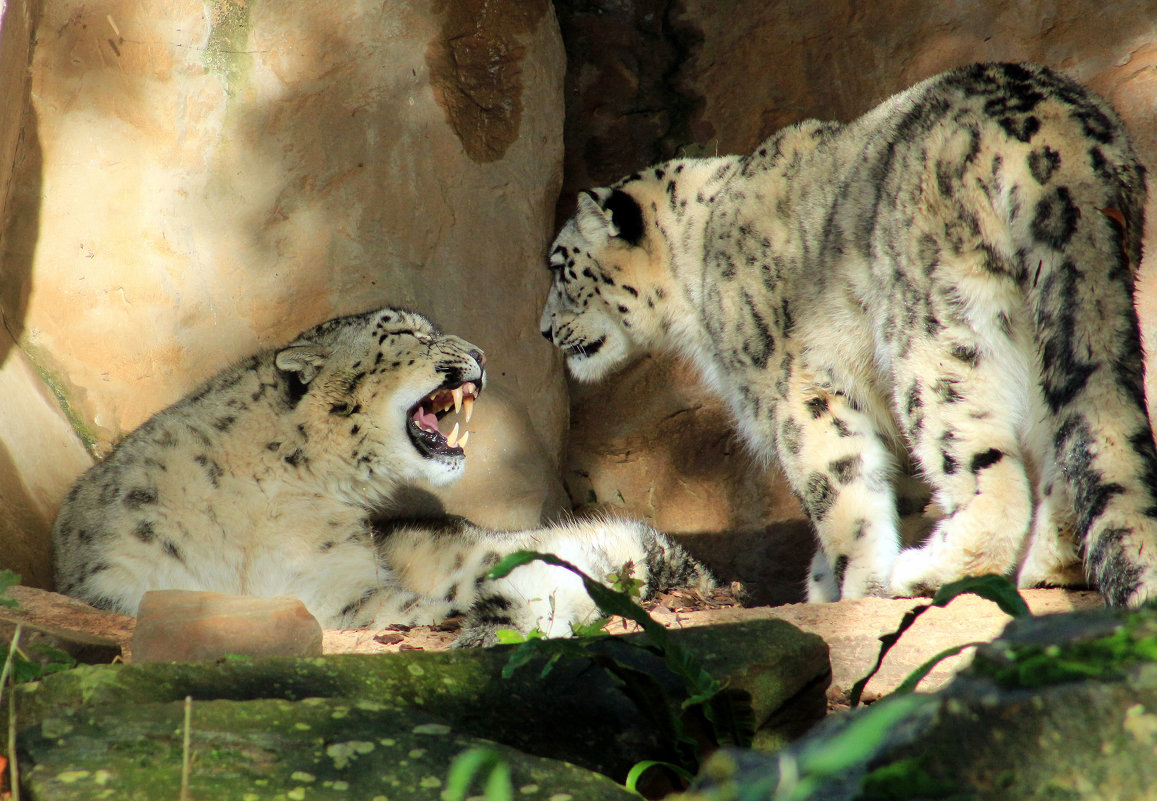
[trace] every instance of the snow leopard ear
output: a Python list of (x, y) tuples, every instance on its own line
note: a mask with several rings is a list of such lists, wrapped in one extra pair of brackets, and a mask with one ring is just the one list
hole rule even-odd
[(637, 246), (641, 243), (644, 233), (644, 223), (642, 209), (634, 197), (624, 191), (615, 189), (605, 203), (605, 208), (609, 212), (612, 225), (617, 230), (617, 236), (633, 246)]
[[(634, 246), (639, 245), (643, 237), (644, 225), (641, 207), (631, 195), (619, 189), (610, 191), (604, 202), (595, 191), (586, 190), (579, 194), (576, 221), (580, 234), (588, 238), (596, 238), (600, 236), (618, 238)], [(607, 190), (596, 190), (601, 194)]]
[(575, 216), (575, 223), (579, 232), (584, 238), (595, 240), (606, 237), (614, 237), (616, 233), (611, 222), (611, 216), (600, 204), (599, 196), (593, 191), (589, 190), (582, 190), (577, 197), (577, 208)]
[(302, 384), (308, 384), (317, 376), (332, 352), (331, 348), (313, 343), (306, 340), (297, 340), (278, 352), (275, 357), (275, 364), (278, 369), (284, 372), (295, 373)]

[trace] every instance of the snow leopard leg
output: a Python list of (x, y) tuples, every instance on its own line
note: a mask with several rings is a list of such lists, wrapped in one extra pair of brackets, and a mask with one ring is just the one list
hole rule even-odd
[(1029, 376), (1024, 347), (1001, 332), (978, 335), (959, 324), (932, 337), (913, 339), (896, 363), (898, 414), (905, 423), (911, 447), (944, 515), (923, 546), (901, 552), (892, 574), (892, 589), (897, 596), (937, 590), (941, 585), (963, 577), (988, 573), (1007, 574), (1013, 570), (1026, 540), (1033, 515), (1032, 486), (1017, 432), (1026, 413), (1025, 388), (1009, 376)]
[(1055, 587), (1079, 587), (1087, 584), (1082, 568), (1079, 544), (1075, 535), (1076, 527), (1072, 502), (1063, 477), (1054, 462), (1049, 461), (1039, 481), (1039, 497), (1035, 509), (1031, 536), (1017, 576), (1018, 587), (1025, 588), (1044, 586)]
[(781, 411), (776, 439), (777, 454), (796, 495), (818, 534), (818, 551), (812, 563), (807, 590), (809, 603), (887, 594), (890, 569), (899, 549), (898, 520), (891, 480), (896, 468), (896, 458), (886, 445), (876, 420), (884, 419), (825, 383), (813, 381), (808, 370), (801, 368), (792, 372)]
[(418, 613), (435, 612), (444, 604), (443, 618), (455, 613), (467, 616), (455, 645), (494, 645), (499, 629), (509, 629), (525, 633), (536, 630), (549, 637), (570, 635), (573, 626), (596, 619), (600, 613), (578, 576), (566, 569), (535, 561), (517, 568), (506, 577), (494, 580), (486, 574), (501, 558), (520, 549), (556, 555), (602, 583), (609, 583), (609, 575), (642, 581), (641, 594), (644, 599), (661, 589), (682, 588), (708, 589), (716, 584), (709, 571), (667, 536), (642, 523), (628, 520), (584, 520), (521, 531), (496, 531), (479, 527), (459, 517), (427, 521), (399, 521), (381, 530), (378, 547), (382, 560), (396, 581), (425, 600), (411, 609)]

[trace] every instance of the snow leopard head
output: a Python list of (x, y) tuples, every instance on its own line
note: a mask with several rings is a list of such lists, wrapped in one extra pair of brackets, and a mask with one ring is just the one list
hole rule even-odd
[[(484, 355), (479, 348), (457, 337), (443, 334), (423, 316), (408, 311), (389, 308), (331, 320), (302, 333), (296, 340), (275, 354), (276, 369), (289, 374), (299, 387), (297, 410), (312, 462), (339, 463), (339, 470), (360, 485), (420, 480), (442, 485), (458, 477), (464, 469), (467, 434), (461, 431), (485, 382)], [(452, 428), (441, 420), (452, 412), (460, 415)]]
[(657, 281), (656, 264), (667, 259), (662, 237), (653, 236), (644, 203), (639, 198), (648, 188), (645, 181), (638, 180), (615, 187), (586, 191), (579, 195), (576, 213), (562, 228), (550, 250), (548, 265), (552, 275), (552, 284), (540, 323), (542, 335), (563, 351), (572, 374), (582, 381), (595, 381), (620, 367), (649, 346), (660, 318), (656, 308), (664, 296), (664, 289)]

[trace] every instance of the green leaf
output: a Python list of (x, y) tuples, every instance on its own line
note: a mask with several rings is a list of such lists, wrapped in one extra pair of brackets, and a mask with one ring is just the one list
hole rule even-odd
[(952, 657), (969, 648), (984, 644), (984, 641), (975, 641), (951, 647), (940, 652), (925, 662), (910, 674), (890, 695), (899, 695), (913, 692), (918, 684), (928, 675), (935, 666), (945, 659)]
[[(540, 558), (544, 561), (549, 561), (544, 557), (548, 556), (531, 551), (521, 550), (509, 554), (501, 559), (487, 574), (489, 578), (496, 579), (504, 578), (517, 567), (530, 563)], [(556, 564), (563, 561), (552, 556), (555, 561), (549, 563)]]
[(864, 690), (867, 684), (878, 672), (886, 655), (898, 641), (902, 635), (916, 620), (922, 613), (931, 608), (931, 604), (923, 604), (908, 611), (902, 619), (900, 625), (896, 631), (879, 637), (881, 647), (874, 665), (870, 671), (853, 685), (850, 695), (850, 706), (854, 708), (859, 705)]
[(655, 677), (648, 673), (623, 664), (604, 654), (591, 654), (592, 660), (618, 681), (621, 689), (654, 724), (656, 731), (671, 737), (671, 743), (683, 764), (692, 769), (697, 767), (697, 742), (685, 733), (683, 722), (674, 712), (662, 686)]
[(485, 786), (484, 797), (487, 801), (513, 801), (514, 795), (510, 764), (503, 758), (492, 767)]
[(1028, 617), (1032, 614), (1023, 598), (1019, 593), (1014, 583), (1004, 576), (989, 574), (969, 577), (942, 586), (931, 601), (934, 606), (943, 607), (953, 599), (964, 594), (973, 594), (996, 603), (1001, 610), (1014, 618)]
[(543, 658), (545, 662), (539, 677), (548, 675), (557, 661), (563, 657), (574, 658), (591, 658), (584, 641), (565, 638), (546, 638), (539, 636), (525, 641), (513, 649), (502, 671), (503, 678), (509, 679), (516, 670), (524, 666), (536, 658)]
[(576, 624), (572, 626), (572, 635), (577, 638), (587, 638), (607, 636), (604, 627), (610, 622), (611, 618), (607, 617), (600, 617), (587, 623)]
[(638, 781), (645, 772), (653, 767), (661, 767), (671, 771), (688, 783), (693, 780), (694, 775), (680, 766), (662, 760), (644, 760), (635, 764), (629, 771), (624, 784), (627, 789), (641, 795), (637, 787)]
[(445, 801), (464, 801), (477, 775), (486, 775), (484, 798), (488, 801), (513, 801), (513, 791), (509, 762), (496, 749), (488, 747), (475, 747), (463, 752), (456, 757), (450, 768), (446, 782), (446, 787), (441, 796)]
[(632, 577), (636, 567), (629, 561), (620, 572), (613, 572), (608, 574), (606, 579), (614, 590), (625, 593), (633, 599), (640, 599), (645, 582), (641, 579)]
[(0, 606), (13, 607), (17, 607), (17, 601), (11, 598), (5, 597), (7, 592), (8, 588), (19, 584), (21, 576), (9, 570), (0, 570)]
[(527, 636), (520, 632), (508, 629), (500, 629), (495, 632), (495, 636), (498, 644), (505, 645), (513, 645), (523, 643), (527, 641)]
[(718, 744), (746, 748), (752, 744), (756, 730), (756, 720), (750, 692), (722, 686), (718, 692), (706, 698), (701, 702), (704, 715), (711, 724)]
[[(35, 643), (22, 649), (18, 646), (13, 652), (10, 645), (0, 645), (0, 661), (7, 661), (11, 652), (10, 672), (13, 684), (36, 681), (48, 675), (70, 669), (76, 666), (76, 660), (65, 651), (43, 643)], [(38, 659), (28, 658), (34, 654)]]
[(775, 801), (796, 801), (810, 797), (824, 779), (834, 775), (845, 773), (869, 759), (886, 740), (895, 726), (928, 701), (927, 697), (906, 695), (880, 702), (854, 717), (848, 725), (831, 737), (814, 742), (800, 753), (797, 759), (798, 780), (785, 786), (781, 785), (773, 797)]

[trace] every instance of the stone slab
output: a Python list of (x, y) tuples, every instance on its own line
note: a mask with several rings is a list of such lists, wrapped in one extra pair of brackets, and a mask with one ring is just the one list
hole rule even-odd
[(319, 656), (322, 652), (322, 630), (318, 622), (298, 599), (290, 596), (262, 597), (176, 590), (147, 591), (142, 598), (132, 640), (132, 659), (138, 663), (213, 660), (232, 655), (254, 657), (293, 656)]

